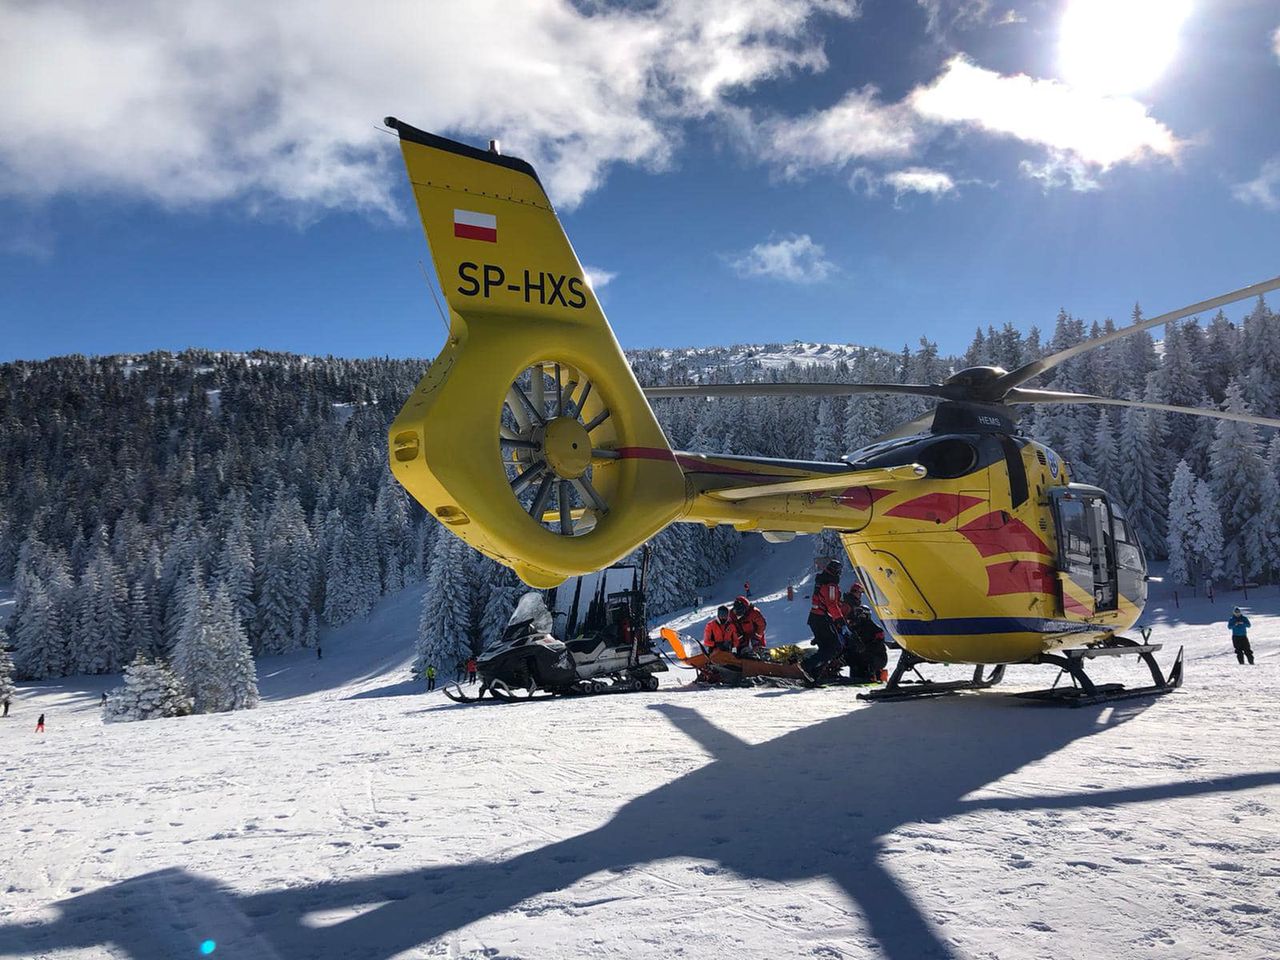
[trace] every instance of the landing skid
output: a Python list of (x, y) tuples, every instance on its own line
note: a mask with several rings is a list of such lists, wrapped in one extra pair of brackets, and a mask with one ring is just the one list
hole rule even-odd
[[(972, 678), (968, 680), (935, 682), (923, 676), (917, 668), (922, 664), (933, 662), (917, 656), (904, 649), (885, 687), (857, 695), (859, 699), (877, 701), (895, 701), (917, 699), (945, 695), (967, 690), (977, 690), (989, 688), (1001, 682), (1005, 671), (1005, 665), (996, 665), (988, 675), (984, 675), (984, 666), (976, 665)], [(904, 679), (908, 672), (914, 673), (916, 679)]]
[[(1033, 662), (1057, 665), (1061, 670), (1050, 689), (1016, 694), (1019, 698), (1078, 707), (1136, 697), (1167, 694), (1180, 687), (1183, 681), (1184, 650), (1180, 647), (1168, 677), (1164, 676), (1153, 654), (1162, 649), (1162, 645), (1146, 643), (1149, 632), (1144, 630), (1142, 643), (1121, 637), (1114, 637), (1100, 646), (1064, 650), (1057, 653), (1042, 654)], [(1098, 657), (1137, 655), (1149, 668), (1153, 682), (1151, 686), (1128, 688), (1119, 683), (1095, 684), (1084, 669), (1084, 661)], [(1073, 683), (1069, 686), (1057, 686), (1065, 673)]]
[[(1137, 697), (1163, 695), (1181, 687), (1183, 680), (1184, 651), (1181, 647), (1167, 678), (1153, 656), (1163, 645), (1148, 643), (1149, 631), (1144, 631), (1142, 643), (1127, 638), (1113, 637), (1098, 646), (1063, 650), (1039, 655), (1029, 663), (1057, 665), (1061, 670), (1050, 689), (1012, 694), (1018, 698), (1077, 707)], [(918, 699), (987, 688), (1001, 683), (1006, 666), (997, 664), (986, 677), (983, 666), (976, 666), (971, 680), (933, 682), (922, 675), (917, 667), (930, 662), (903, 649), (890, 680), (883, 689), (858, 694), (859, 699), (875, 701), (893, 701)], [(1150, 670), (1153, 682), (1150, 686), (1131, 688), (1117, 683), (1095, 684), (1083, 666), (1088, 660), (1108, 656), (1138, 656)], [(1071, 678), (1071, 685), (1058, 685), (1064, 674)], [(910, 671), (917, 679), (904, 679)]]

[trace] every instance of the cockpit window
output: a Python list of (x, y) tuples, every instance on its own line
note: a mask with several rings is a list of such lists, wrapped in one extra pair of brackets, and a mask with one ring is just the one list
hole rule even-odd
[(948, 479), (960, 477), (972, 471), (976, 465), (978, 457), (976, 448), (968, 441), (958, 438), (947, 438), (931, 445), (919, 452), (917, 459), (926, 469), (930, 477)]
[(925, 467), (929, 476), (943, 479), (960, 477), (970, 472), (978, 465), (979, 451), (969, 439), (956, 436), (936, 437), (926, 435), (896, 439), (864, 448), (844, 458), (856, 469), (867, 469), (919, 463)]

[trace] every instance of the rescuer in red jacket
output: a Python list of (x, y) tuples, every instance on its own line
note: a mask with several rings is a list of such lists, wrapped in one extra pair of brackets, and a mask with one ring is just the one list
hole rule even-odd
[(730, 615), (729, 608), (723, 605), (718, 608), (716, 617), (708, 622), (705, 627), (703, 643), (709, 652), (718, 649), (733, 651), (739, 643), (739, 633)]
[(808, 622), (818, 648), (801, 662), (801, 669), (811, 684), (815, 681), (825, 665), (842, 651), (839, 635), (845, 616), (841, 600), (839, 581), (842, 570), (842, 562), (833, 559), (829, 561), (816, 579)]
[(759, 656), (766, 646), (765, 639), (766, 621), (761, 611), (744, 596), (738, 596), (733, 603), (731, 619), (739, 635), (739, 646), (738, 651), (740, 655)]

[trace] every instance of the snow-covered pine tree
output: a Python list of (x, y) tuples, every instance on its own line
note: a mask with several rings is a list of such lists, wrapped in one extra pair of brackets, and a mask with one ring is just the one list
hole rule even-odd
[[(1114, 488), (1110, 488), (1124, 506), (1130, 525), (1149, 554), (1158, 558), (1166, 555), (1167, 498), (1164, 493), (1159, 466), (1164, 459), (1158, 416), (1140, 408), (1127, 408), (1122, 412), (1117, 457), (1117, 474)], [(1137, 394), (1131, 392), (1128, 399), (1138, 400)]]
[(379, 553), (379, 526), (371, 510), (366, 510), (363, 514), (354, 537), (353, 548), (353, 572), (357, 579), (357, 595), (356, 616), (363, 618), (368, 615), (383, 592), (383, 584)]
[[(216, 667), (220, 699), (214, 709), (221, 711), (248, 709), (258, 706), (259, 698), (255, 665), (247, 636), (240, 624), (228, 591), (224, 584), (218, 584), (208, 605), (206, 627), (212, 638), (216, 652)], [(308, 610), (307, 623), (313, 625), (314, 619)]]
[(412, 532), (409, 517), (409, 507), (404, 489), (387, 468), (382, 471), (374, 508), (374, 516), (377, 526), (382, 555), (383, 592), (388, 593), (401, 589), (404, 585), (404, 571), (410, 561)]
[(1216, 579), (1222, 575), (1223, 536), (1219, 511), (1209, 482), (1196, 478), (1187, 461), (1181, 460), (1176, 468), (1170, 494), (1168, 529), (1169, 562), (1168, 575), (1174, 581), (1189, 585), (1198, 591), (1204, 578)]
[[(215, 670), (215, 653), (211, 639), (206, 628), (208, 600), (203, 585), (198, 565), (193, 564), (187, 575), (175, 592), (179, 599), (176, 613), (177, 629), (171, 656), (172, 669), (180, 681), (184, 690), (191, 698), (194, 712), (205, 712), (210, 698), (206, 694)], [(197, 689), (202, 695), (197, 697)]]
[[(1224, 561), (1227, 574), (1234, 577), (1256, 578), (1265, 572), (1269, 548), (1266, 542), (1266, 525), (1261, 519), (1261, 498), (1266, 468), (1261, 455), (1255, 427), (1251, 424), (1219, 419), (1214, 430), (1215, 437), (1210, 449), (1211, 463), (1210, 481), (1214, 497), (1221, 512), (1224, 541)], [(1252, 413), (1244, 398), (1242, 387), (1234, 381), (1227, 387), (1223, 408), (1231, 413)]]
[(37, 582), (27, 588), (25, 603), (17, 619), (14, 637), (16, 668), (19, 676), (34, 679), (44, 679), (63, 675), (66, 664), (66, 646), (63, 640), (60, 618), (54, 603), (42, 583)]
[(329, 536), (329, 551), (326, 561), (326, 574), (323, 615), (326, 622), (335, 625), (345, 624), (356, 616), (359, 603), (356, 595), (358, 584), (352, 568), (353, 556), (352, 537), (337, 509), (330, 511), (325, 521)]
[(1194, 496), (1194, 521), (1197, 533), (1195, 544), (1195, 553), (1200, 569), (1205, 577), (1216, 579), (1224, 575), (1223, 562), (1224, 539), (1219, 508), (1215, 501), (1210, 483), (1203, 479), (1196, 481)]
[[(1198, 406), (1204, 395), (1204, 372), (1195, 353), (1199, 339), (1185, 330), (1185, 325), (1174, 324), (1166, 325), (1163, 358), (1152, 377), (1159, 401), (1168, 404), (1187, 406)], [(1201, 419), (1187, 415), (1166, 415), (1166, 429), (1171, 448), (1184, 454), (1192, 444), (1192, 438)]]
[(125, 580), (106, 546), (105, 540), (100, 537), (95, 540), (92, 556), (81, 585), (81, 623), (75, 672), (93, 674), (118, 672), (130, 658), (127, 648), (128, 630), (128, 590)]
[(683, 524), (673, 524), (662, 531), (648, 542), (651, 550), (646, 602), (651, 613), (657, 615), (677, 609), (690, 599), (697, 584), (692, 583), (689, 571), (693, 565), (689, 538)]
[(1241, 359), (1245, 368), (1241, 380), (1244, 400), (1255, 410), (1265, 415), (1274, 415), (1280, 411), (1280, 319), (1269, 310), (1263, 297), (1259, 296), (1254, 308), (1244, 319), (1241, 337)]
[(1111, 419), (1105, 410), (1100, 412), (1092, 443), (1088, 449), (1087, 458), (1093, 483), (1109, 492), (1118, 490), (1120, 483), (1121, 463)]
[(510, 569), (489, 561), (484, 566), (492, 568), (488, 575), (479, 579), (486, 594), (481, 614), (478, 633), (479, 642), (477, 652), (486, 644), (500, 638), (518, 601), (530, 588), (520, 582)]
[(312, 538), (299, 502), (293, 495), (281, 494), (275, 499), (264, 532), (263, 561), (259, 568), (260, 582), (258, 591), (257, 618), (259, 653), (282, 653), (297, 648), (302, 643), (303, 610), (310, 606), (312, 589)]
[(135, 655), (141, 654), (150, 658), (158, 653), (158, 636), (155, 628), (151, 604), (146, 592), (146, 585), (144, 580), (134, 580), (129, 589), (128, 612), (128, 630), (125, 648), (134, 651)]
[(103, 722), (123, 722), (188, 715), (191, 711), (191, 702), (183, 691), (181, 682), (163, 660), (152, 661), (140, 653), (124, 670), (124, 685), (111, 691), (103, 708)]
[(14, 677), (15, 665), (8, 649), (0, 641), (0, 703), (9, 701), (15, 693)]
[(470, 604), (472, 580), (472, 564), (469, 547), (455, 535), (445, 533), (436, 537), (421, 612), (414, 668), (415, 673), (420, 673), (431, 664), (446, 676), (471, 655), (470, 632)]
[(1270, 581), (1274, 582), (1280, 572), (1280, 435), (1272, 436), (1264, 463), (1264, 472), (1260, 497), (1259, 522), (1263, 528), (1264, 565)]
[(1168, 509), (1167, 548), (1169, 565), (1167, 572), (1170, 579), (1180, 584), (1194, 584), (1196, 576), (1196, 553), (1197, 527), (1194, 499), (1196, 479), (1186, 460), (1180, 460), (1175, 471), (1170, 490)]
[(246, 507), (242, 497), (229, 497), (224, 504), (223, 510), (230, 513), (221, 550), (214, 570), (217, 580), (225, 586), (241, 625), (248, 629), (254, 620), (255, 608), (253, 597), (255, 568), (252, 544), (244, 511)]

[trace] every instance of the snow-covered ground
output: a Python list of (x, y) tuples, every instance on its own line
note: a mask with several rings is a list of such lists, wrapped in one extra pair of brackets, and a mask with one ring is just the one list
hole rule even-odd
[[(412, 590), (386, 600), (368, 622), (325, 634), (323, 661), (304, 653), (261, 662), (262, 707), (242, 713), (106, 726), (98, 723), (97, 693), (113, 681), (72, 680), (24, 687), (0, 730), (0, 956), (65, 959), (198, 957), (206, 940), (219, 958), (523, 957), (950, 958), (1280, 958), (1280, 597), (1271, 589), (1249, 597), (1258, 666), (1237, 667), (1220, 622), (1240, 596), (1148, 608), (1157, 640), (1187, 647), (1187, 687), (1168, 697), (1074, 710), (1025, 703), (991, 692), (920, 703), (864, 704), (849, 690), (709, 690), (690, 687), (683, 672), (664, 675), (659, 693), (512, 705), (457, 706), (405, 679), (418, 608)], [(706, 603), (737, 593), (748, 571), (777, 639), (800, 638), (805, 588), (786, 606), (786, 581), (809, 573), (810, 543), (754, 548)], [(1005, 683), (1013, 689), (1047, 685), (1052, 670), (1016, 668)], [(1109, 664), (1097, 673), (1143, 681), (1140, 666)], [(41, 710), (49, 731), (32, 733)]]

